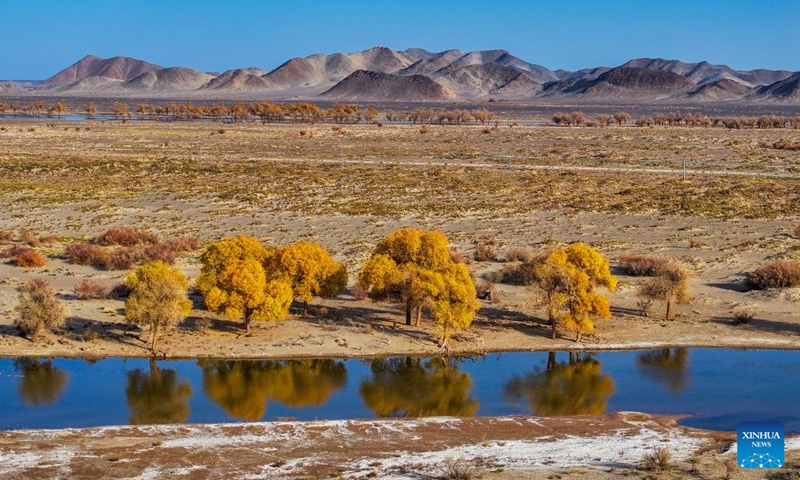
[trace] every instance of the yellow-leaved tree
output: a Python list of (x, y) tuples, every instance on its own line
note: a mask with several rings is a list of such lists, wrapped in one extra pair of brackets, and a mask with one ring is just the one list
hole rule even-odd
[(467, 328), (481, 304), (477, 301), (473, 280), (465, 266), (451, 261), (448, 240), (441, 232), (402, 227), (379, 242), (370, 258), (364, 266), (359, 276), (359, 282), (369, 293), (373, 300), (387, 300), (405, 305), (406, 325), (412, 325), (412, 315), (416, 314), (415, 325), (419, 325), (423, 310), (426, 306), (439, 323), (442, 333), (443, 347), (451, 329)]
[(285, 247), (277, 248), (269, 257), (267, 264), (267, 270), (274, 271), (276, 275), (290, 283), (294, 294), (297, 299), (303, 302), (303, 315), (307, 314), (308, 303), (315, 295), (324, 298), (332, 298), (339, 294), (347, 285), (347, 271), (341, 263), (335, 261), (323, 247), (315, 243), (304, 241)]
[(149, 326), (151, 338), (151, 350), (154, 354), (159, 331), (164, 326), (176, 323), (187, 317), (193, 304), (187, 297), (188, 282), (185, 275), (178, 269), (160, 260), (156, 260), (143, 265), (127, 277), (126, 284), (131, 292), (125, 302), (125, 312), (126, 320), (131, 323)]
[[(575, 243), (565, 248), (555, 250), (548, 255), (541, 264), (534, 267), (534, 280), (539, 289), (544, 292), (548, 305), (548, 315), (554, 339), (558, 322), (567, 328), (576, 332), (576, 342), (580, 341), (582, 334), (592, 332), (594, 328), (594, 317), (608, 318), (611, 316), (608, 298), (596, 290), (602, 286), (612, 293), (616, 289), (617, 279), (611, 274), (609, 261), (595, 249), (581, 243)], [(559, 316), (559, 310), (565, 307), (567, 311)]]
[(251, 333), (250, 327), (253, 320), (273, 320), (282, 318), (288, 315), (293, 296), (291, 285), (288, 281), (275, 273), (265, 271), (265, 264), (270, 265), (272, 251), (266, 248), (256, 239), (241, 235), (224, 240), (213, 242), (206, 247), (201, 257), (202, 267), (201, 274), (196, 283), (198, 288), (203, 295), (208, 309), (232, 319), (243, 318), (247, 336)]

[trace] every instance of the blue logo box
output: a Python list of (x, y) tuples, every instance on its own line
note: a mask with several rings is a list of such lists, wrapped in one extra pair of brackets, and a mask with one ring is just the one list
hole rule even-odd
[(780, 468), (784, 466), (784, 425), (779, 422), (742, 422), (738, 428), (738, 441), (737, 445), (738, 453), (738, 465), (742, 468), (762, 469), (773, 468)]

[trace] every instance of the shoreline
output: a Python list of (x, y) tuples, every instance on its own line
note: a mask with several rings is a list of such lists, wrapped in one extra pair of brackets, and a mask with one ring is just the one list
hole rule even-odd
[[(158, 360), (188, 360), (205, 359), (228, 360), (288, 360), (311, 359), (369, 359), (395, 357), (477, 357), (494, 354), (511, 353), (555, 352), (600, 352), (669, 349), (674, 348), (709, 349), (764, 350), (800, 350), (800, 342), (790, 340), (778, 341), (771, 339), (760, 339), (756, 341), (750, 341), (743, 339), (734, 339), (730, 341), (717, 343), (699, 341), (673, 342), (646, 342), (603, 344), (575, 344), (571, 342), (551, 345), (538, 345), (525, 348), (517, 346), (508, 347), (494, 346), (481, 349), (466, 347), (443, 350), (435, 346), (415, 349), (383, 349), (372, 352), (355, 353), (328, 351), (308, 353), (286, 352), (281, 351), (273, 353), (255, 354), (251, 351), (244, 353), (231, 352), (224, 355), (202, 354), (173, 354), (169, 352), (160, 352), (156, 355), (152, 355), (145, 351), (134, 353), (123, 351), (99, 353), (95, 352), (76, 352), (72, 349), (46, 348), (42, 351), (26, 350), (14, 353), (5, 348), (0, 347), (0, 359), (24, 357), (77, 359), (88, 358), (98, 359), (109, 358), (151, 359)], [(31, 341), (31, 344), (46, 347), (56, 347), (61, 345), (57, 339), (54, 345), (37, 344)]]

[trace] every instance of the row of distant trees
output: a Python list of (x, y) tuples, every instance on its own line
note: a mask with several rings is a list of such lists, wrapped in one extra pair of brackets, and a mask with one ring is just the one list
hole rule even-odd
[[(669, 112), (656, 114), (650, 117), (640, 117), (634, 120), (634, 125), (638, 127), (664, 126), (701, 127), (723, 127), (731, 129), (757, 128), (761, 129), (780, 128), (800, 129), (800, 116), (792, 117), (773, 115), (765, 115), (757, 117), (742, 116), (734, 117), (711, 117), (706, 115), (690, 113)], [(620, 126), (628, 125), (633, 117), (628, 112), (620, 111), (613, 114), (597, 114), (594, 120), (590, 120), (588, 115), (581, 111), (576, 111), (571, 113), (557, 112), (552, 115), (551, 120), (557, 126), (592, 126), (607, 127), (614, 123)]]
[[(361, 107), (356, 104), (338, 103), (325, 110), (313, 103), (305, 102), (284, 104), (262, 101), (246, 103), (205, 105), (188, 102), (180, 103), (155, 104), (141, 103), (133, 107), (123, 102), (113, 102), (108, 113), (118, 120), (136, 118), (140, 119), (184, 121), (193, 120), (210, 120), (235, 123), (255, 120), (265, 123), (316, 123), (329, 122), (342, 124), (373, 123), (379, 121), (380, 111), (372, 106)], [(593, 118), (581, 111), (553, 113), (550, 120), (557, 126), (573, 126), (608, 127), (614, 123), (620, 127), (632, 124), (638, 127), (667, 126), (700, 127), (722, 127), (732, 129), (756, 129), (787, 128), (800, 129), (800, 116), (791, 117), (776, 115), (721, 117), (712, 117), (704, 114), (674, 112), (658, 113), (652, 116), (634, 118), (628, 112), (620, 111), (613, 114), (598, 114)], [(485, 108), (471, 109), (447, 109), (415, 108), (410, 110), (386, 110), (383, 117), (386, 122), (421, 124), (459, 125), (473, 123), (483, 125), (499, 121), (494, 113)], [(18, 102), (0, 102), (0, 114), (12, 113), (33, 116), (62, 116), (69, 110), (64, 101), (58, 101), (48, 106), (41, 100), (22, 105)], [(83, 114), (92, 117), (98, 115), (98, 108), (94, 101), (83, 105)]]

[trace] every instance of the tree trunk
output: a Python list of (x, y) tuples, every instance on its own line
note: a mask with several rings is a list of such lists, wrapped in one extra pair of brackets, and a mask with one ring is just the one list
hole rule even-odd
[(248, 311), (246, 311), (244, 316), (245, 332), (245, 336), (250, 336), (251, 334), (250, 323), (250, 319), (251, 313)]
[(417, 326), (417, 328), (420, 324), (422, 313), (422, 308), (421, 306), (417, 306), (416, 309), (416, 313), (415, 326)]
[(581, 331), (579, 330), (578, 329), (576, 333), (576, 337), (575, 341), (576, 343), (581, 341)]
[(302, 316), (307, 316), (308, 312), (308, 303), (307, 301), (303, 301), (303, 309)]
[(154, 356), (156, 352), (156, 347), (158, 331), (158, 325), (159, 324), (155, 323), (151, 325), (151, 352), (152, 352)]
[(551, 328), (551, 337), (554, 341), (557, 336), (557, 330), (556, 313), (555, 308), (551, 305), (549, 309), (549, 317), (548, 317)]
[(548, 352), (548, 358), (546, 370), (551, 372), (556, 365), (556, 352), (550, 351), (552, 352)]
[(666, 302), (666, 314), (665, 316), (667, 321), (671, 320), (671, 303), (672, 303), (670, 299), (669, 298)]
[(406, 300), (406, 310), (405, 314), (406, 318), (406, 325), (411, 326), (412, 324), (412, 305), (410, 300)]

